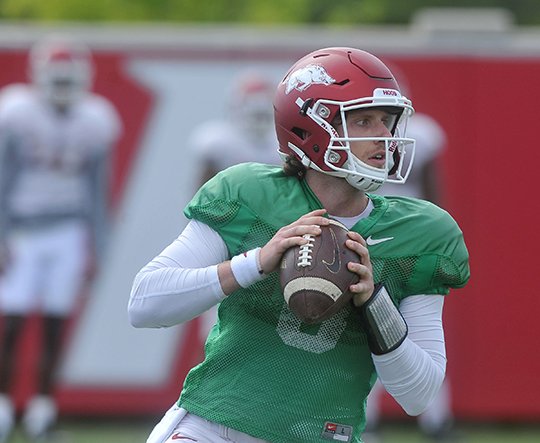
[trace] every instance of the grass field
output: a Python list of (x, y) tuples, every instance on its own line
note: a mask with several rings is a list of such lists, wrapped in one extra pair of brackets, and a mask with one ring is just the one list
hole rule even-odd
[[(53, 438), (49, 439), (49, 443), (144, 443), (152, 426), (151, 422), (141, 421), (81, 420), (66, 420), (59, 423), (58, 430)], [(486, 425), (461, 424), (458, 428), (461, 437), (458, 443), (540, 443), (540, 425), (520, 425), (498, 424)], [(389, 424), (384, 427), (378, 443), (430, 443), (418, 431), (414, 424)], [(9, 443), (29, 443), (17, 429)]]
[[(540, 425), (534, 426), (530, 425), (486, 424), (460, 424), (457, 428), (458, 439), (452, 441), (459, 443), (540, 443)], [(429, 443), (434, 441), (426, 438), (419, 432), (417, 426), (413, 423), (409, 424), (392, 424), (387, 426), (383, 429), (381, 437), (378, 443)]]

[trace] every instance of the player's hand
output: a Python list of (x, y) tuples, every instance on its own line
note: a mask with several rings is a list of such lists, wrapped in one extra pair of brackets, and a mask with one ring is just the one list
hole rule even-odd
[(372, 294), (374, 289), (373, 271), (368, 249), (365, 241), (360, 234), (349, 230), (348, 234), (349, 238), (346, 243), (347, 247), (357, 253), (360, 257), (361, 261), (360, 263), (350, 262), (348, 264), (348, 269), (352, 272), (356, 273), (360, 278), (359, 282), (350, 286), (350, 290), (353, 294), (353, 304), (358, 307), (363, 305), (368, 300)]
[(260, 264), (262, 269), (265, 274), (269, 274), (277, 269), (280, 263), (282, 257), (286, 250), (293, 246), (306, 244), (308, 242), (302, 235), (309, 234), (316, 236), (321, 232), (320, 226), (329, 225), (329, 219), (323, 216), (327, 212), (324, 208), (307, 213), (294, 222), (279, 229), (272, 239), (260, 250)]

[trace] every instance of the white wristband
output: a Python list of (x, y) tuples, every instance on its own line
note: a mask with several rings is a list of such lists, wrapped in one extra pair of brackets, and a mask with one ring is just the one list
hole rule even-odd
[(235, 278), (242, 288), (246, 288), (264, 278), (264, 274), (259, 263), (259, 256), (261, 248), (257, 248), (235, 256), (231, 260), (231, 269)]

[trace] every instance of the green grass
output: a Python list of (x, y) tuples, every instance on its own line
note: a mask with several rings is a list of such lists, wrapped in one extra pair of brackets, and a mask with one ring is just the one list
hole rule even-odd
[[(47, 441), (47, 443), (144, 443), (146, 440), (155, 422), (148, 420), (117, 420), (109, 419), (105, 420), (97, 419), (66, 419), (60, 421), (52, 436)], [(25, 436), (20, 428), (16, 428), (8, 443), (32, 443)]]
[[(54, 437), (50, 439), (47, 443), (144, 443), (154, 423), (152, 420), (106, 420), (64, 419), (58, 425), (58, 429)], [(468, 424), (460, 424), (457, 428), (461, 437), (458, 443), (540, 443), (540, 425), (482, 424)], [(391, 423), (383, 426), (378, 443), (429, 443), (430, 441), (421, 435), (414, 423)], [(9, 443), (29, 443), (18, 428), (14, 433)]]
[[(540, 442), (540, 424), (536, 425), (500, 424), (476, 424), (469, 423), (465, 424), (459, 424), (456, 428), (458, 439), (452, 441), (460, 443), (536, 443)], [(434, 440), (430, 440), (420, 433), (417, 426), (413, 423), (392, 423), (382, 428), (378, 443), (433, 443)]]

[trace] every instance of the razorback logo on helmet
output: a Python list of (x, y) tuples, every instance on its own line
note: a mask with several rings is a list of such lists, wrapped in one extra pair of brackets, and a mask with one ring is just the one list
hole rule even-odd
[(336, 82), (326, 71), (323, 66), (311, 64), (295, 71), (288, 77), (287, 81), (286, 94), (288, 94), (294, 89), (302, 92), (308, 88), (313, 84), (321, 84), (328, 85)]

